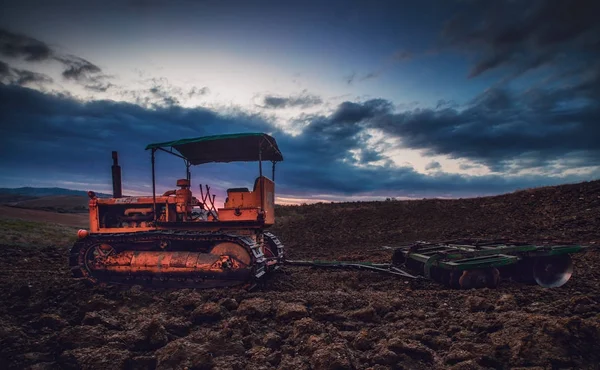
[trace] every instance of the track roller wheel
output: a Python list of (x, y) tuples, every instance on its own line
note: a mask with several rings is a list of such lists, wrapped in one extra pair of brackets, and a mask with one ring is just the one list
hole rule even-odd
[(489, 269), (467, 270), (463, 271), (463, 272), (459, 279), (459, 284), (460, 288), (464, 289), (483, 288), (485, 287), (490, 288), (497, 288), (500, 279), (499, 278), (500, 274), (498, 268), (487, 268)]
[[(210, 254), (225, 257), (229, 257), (230, 261), (228, 262), (234, 264), (236, 268), (243, 268), (251, 266), (252, 260), (250, 255), (247, 250), (238, 244), (231, 242), (223, 242), (216, 245), (211, 249)], [(222, 258), (223, 264), (223, 268), (227, 266), (227, 258)]]
[(545, 288), (553, 288), (562, 286), (571, 278), (573, 271), (573, 264), (570, 255), (566, 254), (563, 255), (539, 257), (534, 260), (533, 271), (533, 276), (537, 284)]
[(70, 265), (73, 276), (86, 278), (86, 282), (94, 284), (99, 283), (98, 279), (91, 274), (94, 269), (94, 267), (99, 261), (103, 261), (116, 252), (111, 245), (103, 243), (99, 243), (91, 245), (86, 245), (79, 243), (71, 250)]

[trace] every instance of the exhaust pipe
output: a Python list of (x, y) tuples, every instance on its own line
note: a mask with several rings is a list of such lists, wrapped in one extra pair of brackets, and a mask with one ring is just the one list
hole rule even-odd
[(112, 154), (113, 163), (112, 168), (113, 195), (114, 198), (122, 198), (122, 189), (121, 172), (121, 168), (118, 163), (118, 156), (117, 151), (113, 151)]

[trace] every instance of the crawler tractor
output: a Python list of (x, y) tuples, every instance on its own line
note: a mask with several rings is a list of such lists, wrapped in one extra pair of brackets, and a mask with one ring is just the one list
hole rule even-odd
[[(274, 222), (275, 164), (283, 159), (274, 137), (261, 133), (246, 133), (203, 137), (153, 144), (146, 146), (151, 155), (153, 192), (151, 196), (127, 197), (122, 196), (121, 173), (117, 153), (113, 151), (113, 198), (99, 198), (93, 191), (89, 191), (90, 230), (80, 230), (78, 240), (70, 251), (70, 265), (73, 275), (95, 283), (117, 283), (163, 285), (179, 287), (186, 286), (201, 288), (241, 285), (253, 286), (267, 273), (279, 267), (283, 260), (283, 245), (274, 235), (266, 231)], [(190, 166), (214, 162), (232, 162), (236, 161), (257, 161), (259, 174), (252, 189), (244, 188), (227, 189), (227, 197), (223, 206), (218, 208), (208, 185), (199, 185), (200, 199), (193, 197)], [(185, 177), (176, 181), (176, 189), (156, 195), (155, 156), (159, 153), (166, 153), (182, 158), (186, 167)], [(262, 161), (272, 162), (272, 175), (270, 179), (263, 176)]]
[[(268, 273), (284, 264), (328, 268), (356, 268), (373, 270), (411, 279), (422, 278), (431, 279), (455, 288), (497, 287), (501, 276), (550, 288), (562, 286), (570, 279), (573, 269), (570, 254), (588, 250), (586, 246), (567, 244), (560, 245), (517, 243), (506, 240), (488, 241), (456, 241), (436, 243), (419, 242), (394, 249), (392, 263), (380, 264), (361, 262), (284, 260), (284, 246), (273, 234), (266, 231), (275, 221), (274, 209), (275, 165), (283, 158), (274, 138), (263, 133), (246, 133), (195, 138), (147, 145), (151, 153), (152, 175), (152, 196), (123, 197), (117, 153), (113, 151), (113, 198), (98, 198), (94, 192), (89, 192), (90, 229), (79, 231), (79, 239), (71, 249), (70, 266), (74, 276), (96, 283), (122, 283), (201, 288), (243, 285), (252, 288)], [(214, 162), (231, 162), (236, 161), (257, 161), (259, 173), (252, 188), (229, 188), (223, 207), (217, 208), (209, 186), (199, 184), (200, 200), (192, 195), (190, 166)], [(160, 195), (156, 194), (155, 157), (160, 151), (182, 158), (186, 167), (186, 177), (176, 181), (177, 189), (167, 191)], [(263, 176), (262, 161), (272, 162), (272, 177)]]

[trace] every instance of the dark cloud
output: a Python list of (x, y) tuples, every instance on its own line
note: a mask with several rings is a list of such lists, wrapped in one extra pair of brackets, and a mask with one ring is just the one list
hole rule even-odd
[(113, 87), (116, 87), (112, 83), (108, 82), (109, 76), (104, 75), (100, 67), (80, 57), (69, 55), (54, 58), (67, 67), (62, 73), (63, 77), (68, 80), (73, 80), (83, 84), (86, 89), (97, 92), (104, 92)]
[(29, 83), (49, 83), (53, 82), (52, 78), (44, 74), (30, 71), (26, 70), (15, 69), (14, 71), (18, 77), (16, 83), (19, 85), (25, 85)]
[(97, 81), (90, 84), (85, 85), (85, 88), (92, 91), (99, 92), (105, 92), (109, 89), (115, 87), (115, 85), (111, 83), (107, 82), (103, 82)]
[(48, 76), (44, 74), (40, 73), (33, 72), (28, 70), (18, 69), (10, 67), (7, 63), (0, 61), (0, 83), (13, 84), (19, 85), (21, 86), (33, 83), (38, 84), (42, 84), (51, 83), (52, 79)]
[(359, 162), (361, 164), (368, 164), (372, 162), (378, 162), (376, 161), (386, 160), (387, 158), (383, 156), (381, 152), (377, 150), (367, 148), (363, 148), (360, 153), (360, 157)]
[(352, 85), (355, 82), (362, 82), (368, 80), (377, 78), (384, 73), (387, 68), (380, 68), (380, 69), (363, 74), (358, 74), (354, 72), (353, 73), (349, 75), (344, 77), (344, 79), (348, 85)]
[(440, 163), (436, 161), (432, 161), (426, 165), (425, 169), (429, 171), (434, 170), (441, 170), (442, 167)]
[[(122, 155), (125, 170), (124, 175), (130, 183), (148, 184), (149, 154), (143, 150), (147, 144), (166, 140), (230, 132), (270, 131), (271, 125), (247, 115), (239, 114), (234, 117), (225, 117), (205, 109), (184, 109), (176, 106), (147, 109), (134, 104), (105, 101), (80, 102), (67, 96), (58, 96), (45, 94), (35, 90), (12, 86), (0, 85), (0, 168), (5, 176), (22, 176), (35, 174), (38, 178), (68, 180), (82, 175), (89, 182), (110, 184), (110, 177), (105, 164), (111, 150), (118, 150)], [(181, 174), (180, 161), (170, 162), (164, 155), (159, 163), (164, 175), (174, 179)], [(211, 173), (218, 179), (218, 171), (211, 171), (207, 176)], [(162, 184), (173, 185), (175, 182), (161, 181)], [(250, 175), (247, 180), (252, 180)]]
[(540, 1), (532, 0), (517, 1), (478, 2), (467, 4), (464, 11), (454, 16), (445, 26), (442, 32), (442, 44), (474, 54), (476, 61), (470, 72), (468, 77), (476, 77), (488, 71), (507, 67), (513, 77), (545, 65), (562, 65), (583, 61), (590, 58), (595, 59), (599, 58), (600, 24), (596, 19), (600, 9), (600, 2), (593, 0), (575, 0), (571, 1), (551, 0)]
[(319, 96), (308, 94), (305, 89), (300, 95), (294, 96), (283, 97), (271, 95), (265, 96), (263, 102), (263, 107), (265, 108), (278, 109), (294, 107), (307, 108), (322, 104), (323, 100)]
[(53, 55), (53, 52), (48, 45), (40, 41), (25, 35), (10, 32), (10, 31), (0, 28), (0, 54), (11, 57), (22, 57), (29, 61), (40, 61), (48, 59)]
[(390, 113), (394, 107), (389, 101), (382, 99), (374, 99), (363, 103), (344, 102), (339, 105), (337, 110), (331, 115), (331, 121), (333, 125), (339, 124), (354, 123), (360, 122), (368, 118), (384, 115)]
[(57, 57), (56, 59), (62, 63), (67, 67), (62, 74), (64, 78), (69, 79), (80, 81), (90, 81), (94, 79), (97, 74), (101, 73), (101, 69), (97, 66), (90, 62), (82, 58), (70, 55), (65, 57)]
[(352, 85), (356, 81), (360, 82), (368, 80), (375, 79), (379, 77), (387, 71), (392, 68), (399, 63), (403, 62), (407, 62), (413, 58), (413, 53), (405, 50), (399, 50), (394, 53), (383, 61), (381, 66), (373, 71), (362, 74), (358, 74), (354, 72), (349, 75), (344, 77), (344, 79), (348, 85)]
[[(60, 62), (65, 68), (62, 73), (63, 77), (68, 80), (73, 80), (82, 83), (87, 89), (100, 92), (105, 91), (114, 85), (106, 81), (109, 76), (103, 75), (100, 67), (80, 57), (72, 55), (63, 55), (58, 53), (45, 43), (41, 41), (25, 35), (13, 33), (7, 30), (0, 28), (0, 54), (11, 57), (21, 57), (28, 61), (36, 62), (48, 60), (54, 60)], [(50, 82), (49, 77), (39, 73), (21, 70), (21, 71), (16, 70), (21, 82), (16, 82), (21, 85), (29, 82)]]
[(600, 81), (598, 72), (576, 85), (551, 90), (543, 89), (532, 89), (518, 93), (502, 88), (492, 88), (473, 99), (468, 105), (460, 109), (443, 106), (439, 109), (414, 109), (399, 113), (393, 113), (391, 104), (383, 100), (373, 100), (362, 103), (342, 103), (331, 117), (331, 124), (339, 128), (359, 124), (364, 128), (373, 128), (381, 130), (388, 136), (400, 138), (404, 147), (422, 150), (429, 155), (446, 155), (453, 158), (465, 158), (487, 166), (496, 171), (502, 172), (545, 167), (569, 154), (574, 154), (580, 168), (585, 165), (600, 166), (600, 127), (597, 123), (600, 119), (599, 89)]
[(177, 105), (179, 104), (179, 100), (162, 86), (155, 86), (149, 89), (150, 94), (159, 99), (160, 103), (167, 106), (172, 106)]
[(136, 89), (135, 90), (122, 88), (116, 89), (116, 93), (130, 101), (134, 101), (138, 105), (149, 108), (158, 107), (168, 107), (180, 105), (181, 99), (204, 96), (210, 93), (209, 87), (196, 88), (198, 87), (193, 87), (187, 90), (177, 86), (172, 85), (167, 78), (162, 77), (160, 78), (151, 78), (141, 81), (143, 85), (147, 86), (146, 88)]
[(198, 87), (193, 87), (187, 94), (187, 96), (191, 98), (191, 97), (200, 96), (204, 96), (210, 93), (210, 89), (208, 87), (196, 88)]
[(10, 68), (8, 64), (2, 61), (0, 61), (0, 76), (10, 75)]
[[(447, 174), (442, 172), (429, 176), (418, 173), (410, 167), (397, 167), (388, 161), (382, 166), (367, 165), (372, 161), (385, 159), (381, 148), (373, 148), (364, 129), (367, 123), (373, 124), (373, 119), (390, 114), (384, 100), (365, 103), (365, 114), (356, 114), (357, 106), (343, 103), (335, 114), (328, 116), (314, 116), (299, 136), (292, 136), (285, 134), (258, 116), (252, 116), (239, 112), (226, 116), (202, 108), (186, 109), (176, 106), (147, 109), (134, 104), (105, 101), (81, 102), (66, 96), (56, 96), (21, 87), (0, 85), (0, 180), (5, 182), (7, 177), (61, 182), (66, 180), (105, 185), (88, 185), (94, 189), (100, 186), (110, 187), (110, 151), (119, 150), (121, 157), (125, 189), (149, 190), (150, 178), (149, 154), (144, 149), (147, 143), (213, 134), (237, 132), (270, 132), (277, 140), (286, 160), (277, 169), (278, 193), (302, 196), (320, 194), (350, 195), (355, 194), (376, 194), (389, 196), (414, 195), (471, 195), (497, 193), (537, 185), (548, 185), (565, 182), (566, 178), (537, 176), (508, 177), (504, 176), (489, 176), (473, 177)], [(193, 169), (193, 180), (197, 183), (208, 183), (216, 187), (249, 186), (256, 175), (256, 165), (224, 164)], [(179, 159), (165, 155), (158, 155), (157, 160), (159, 190), (173, 187), (175, 179), (182, 176), (183, 166)], [(352, 151), (360, 153), (358, 159), (348, 153)], [(568, 179), (576, 181), (583, 178), (575, 176)], [(345, 113), (349, 108), (352, 114)]]

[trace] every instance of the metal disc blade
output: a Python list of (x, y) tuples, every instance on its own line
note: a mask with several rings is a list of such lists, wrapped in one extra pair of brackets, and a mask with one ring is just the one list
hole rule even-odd
[(533, 269), (533, 274), (534, 278), (539, 285), (546, 288), (553, 288), (562, 286), (569, 280), (572, 275), (573, 269), (572, 258), (567, 254), (563, 255), (542, 257), (536, 259)]

